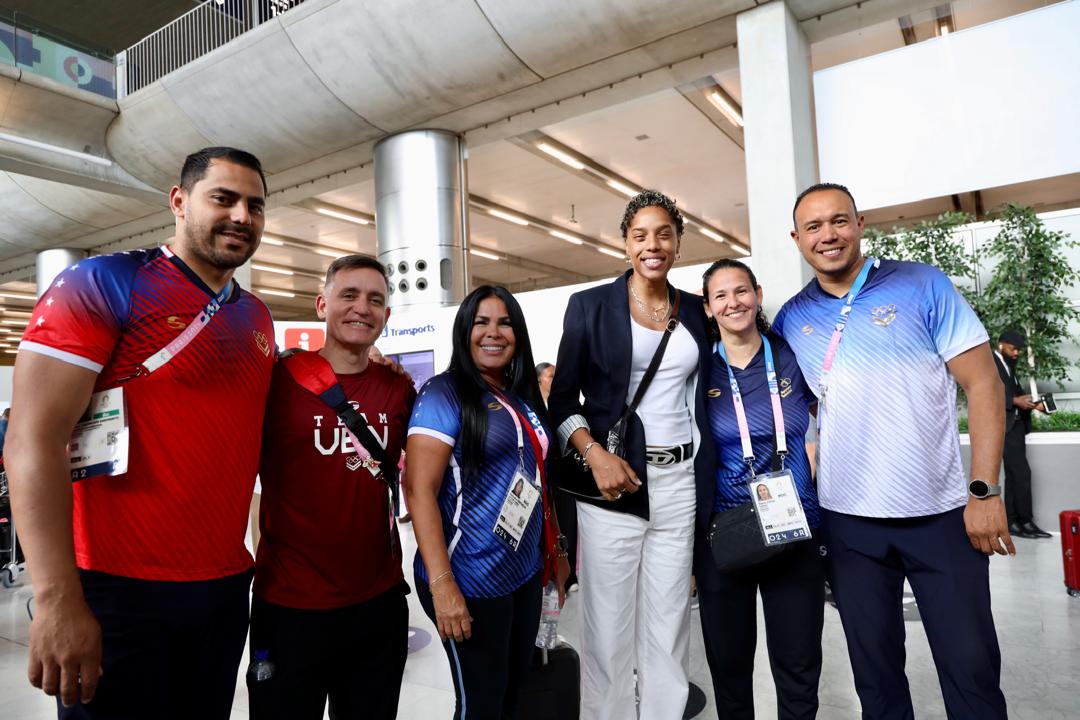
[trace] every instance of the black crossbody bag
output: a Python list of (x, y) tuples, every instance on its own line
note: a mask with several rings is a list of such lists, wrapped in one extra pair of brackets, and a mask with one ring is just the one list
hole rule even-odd
[[(745, 569), (771, 560), (789, 551), (794, 543), (788, 543), (770, 546), (766, 545), (753, 502), (747, 502), (732, 509), (715, 513), (711, 520), (707, 537), (714, 564), (719, 572), (731, 572)], [(772, 472), (782, 469), (782, 459), (776, 451), (777, 443), (775, 424), (773, 434)], [(776, 345), (772, 345), (773, 364), (777, 368), (781, 367)]]
[[(606, 435), (604, 446), (607, 451), (625, 459), (626, 455), (625, 441), (627, 424), (634, 414), (657, 371), (661, 362), (672, 334), (678, 325), (679, 294), (676, 290), (672, 304), (672, 312), (660, 342), (629, 405)], [(606, 500), (598, 488), (592, 473), (579, 453), (571, 447), (568, 452), (556, 460), (552, 483), (559, 490), (568, 494), (596, 501)], [(620, 501), (616, 500), (610, 504), (615, 505)]]

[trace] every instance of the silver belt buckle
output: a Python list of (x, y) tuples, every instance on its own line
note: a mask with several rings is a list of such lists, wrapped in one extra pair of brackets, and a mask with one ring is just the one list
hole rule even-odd
[(674, 451), (679, 449), (677, 446), (672, 448), (646, 448), (646, 458), (648, 464), (656, 466), (665, 466), (675, 464), (678, 460)]

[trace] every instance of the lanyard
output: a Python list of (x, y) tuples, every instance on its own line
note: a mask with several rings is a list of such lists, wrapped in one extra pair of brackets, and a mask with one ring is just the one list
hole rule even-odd
[[(781, 469), (787, 453), (785, 425), (771, 345), (766, 336), (761, 334), (767, 380), (771, 400), (776, 446), (776, 454), (780, 459)], [(739, 429), (744, 461), (750, 469), (751, 477), (756, 474), (754, 467), (754, 457), (748, 423), (740, 389), (722, 344), (717, 341), (715, 349), (724, 361), (732, 393), (732, 399)]]
[[(220, 293), (210, 300), (206, 306), (195, 319), (191, 321), (183, 332), (164, 347), (143, 361), (137, 369), (136, 375), (148, 375), (165, 365), (195, 339), (198, 334), (205, 328), (231, 295), (234, 289), (234, 281), (230, 280)], [(164, 252), (169, 258), (174, 258), (172, 251), (165, 247)]]
[(517, 434), (517, 445), (519, 457), (519, 465), (524, 471), (523, 451), (524, 447), (523, 434), (523, 425), (529, 434), (530, 445), (532, 445), (537, 465), (537, 477), (541, 484), (545, 481), (544, 460), (548, 450), (548, 438), (542, 429), (536, 430), (528, 420), (524, 418), (518, 410), (509, 403), (502, 393), (493, 390), (492, 393), (501, 405), (509, 412), (514, 423)]
[(849, 292), (846, 300), (841, 306), (834, 330), (824, 357), (822, 373), (819, 379), (819, 397), (823, 399), (827, 390), (827, 378), (832, 369), (834, 361), (856, 297), (861, 291), (866, 282), (872, 267), (877, 267), (879, 262), (876, 258), (866, 257), (862, 268)]

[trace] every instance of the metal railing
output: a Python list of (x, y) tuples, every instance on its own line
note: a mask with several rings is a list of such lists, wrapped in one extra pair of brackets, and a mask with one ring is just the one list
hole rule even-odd
[(137, 43), (117, 56), (118, 82), (117, 95), (121, 97), (136, 92), (177, 69), (227, 43), (260, 24), (304, 2), (304, 0), (206, 0), (205, 2)]

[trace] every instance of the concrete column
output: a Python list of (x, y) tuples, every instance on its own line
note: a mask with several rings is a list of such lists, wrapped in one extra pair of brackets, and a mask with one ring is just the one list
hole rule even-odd
[(374, 150), (377, 239), (378, 257), (390, 270), (391, 305), (396, 309), (419, 307), (426, 305), (443, 306), (460, 304), (469, 286), (467, 245), (468, 193), (465, 166), (465, 140), (451, 131), (417, 130), (390, 136), (380, 141)]
[(811, 270), (801, 258), (788, 234), (792, 228), (791, 208), (799, 192), (818, 181), (818, 172), (809, 43), (786, 2), (771, 2), (737, 15), (737, 32), (741, 88), (752, 259), (755, 273), (764, 290), (766, 310), (772, 315), (792, 295), (802, 288), (812, 276)]
[(87, 251), (78, 249), (60, 248), (54, 248), (39, 252), (36, 257), (36, 288), (37, 296), (41, 297), (48, 289), (56, 277), (65, 269), (77, 263), (88, 256)]

